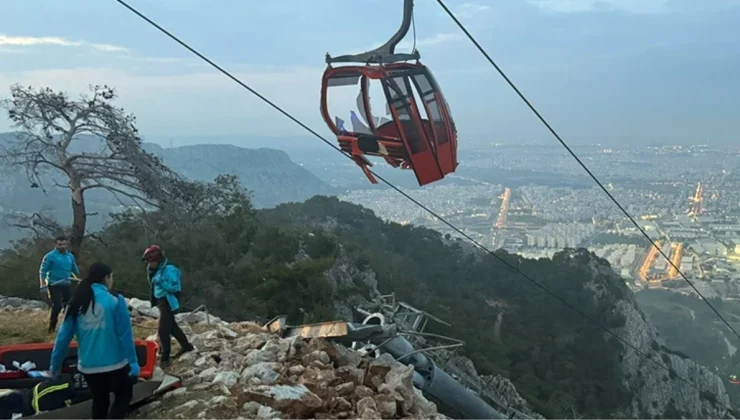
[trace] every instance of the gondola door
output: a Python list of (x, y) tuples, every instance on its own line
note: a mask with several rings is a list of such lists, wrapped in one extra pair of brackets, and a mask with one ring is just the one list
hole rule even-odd
[(436, 159), (441, 170), (444, 175), (454, 172), (457, 166), (456, 157), (456, 132), (444, 98), (429, 70), (423, 67), (414, 73), (413, 80), (414, 84), (417, 90), (429, 119), (431, 140), (435, 142)]
[(418, 105), (414, 99), (407, 71), (391, 71), (382, 81), (388, 104), (401, 138), (409, 155), (409, 159), (420, 186), (428, 184), (443, 178), (444, 174), (438, 164), (433, 146), (427, 137), (421, 121)]

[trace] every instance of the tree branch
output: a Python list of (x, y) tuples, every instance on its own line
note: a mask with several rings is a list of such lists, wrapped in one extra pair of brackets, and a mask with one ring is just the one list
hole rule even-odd
[[(106, 185), (99, 182), (83, 187), (83, 192), (92, 189), (101, 188), (115, 194), (119, 194), (127, 197), (135, 201), (138, 200), (143, 202), (149, 205), (156, 207), (156, 203), (140, 195), (122, 190), (122, 189), (107, 185)], [(126, 204), (119, 200), (122, 205), (126, 205)]]
[[(72, 101), (64, 92), (56, 92), (49, 88), (36, 89), (14, 85), (11, 89), (11, 98), (0, 101), (0, 107), (5, 108), (14, 128), (20, 132), (2, 152), (1, 158), (13, 165), (23, 167), (32, 186), (44, 188), (45, 181), (62, 188), (71, 189), (75, 205), (75, 210), (73, 240), (82, 241), (86, 221), (84, 209), (84, 192), (93, 189), (105, 189), (123, 206), (134, 204), (144, 209), (148, 207), (168, 208), (174, 214), (184, 200), (181, 178), (162, 163), (160, 159), (144, 150), (135, 123), (135, 117), (114, 106), (115, 90), (107, 86), (91, 86), (88, 94)], [(129, 198), (130, 202), (125, 204), (121, 197)], [(72, 143), (79, 141), (79, 147), (72, 147)], [(81, 150), (70, 154), (70, 149)], [(71, 244), (73, 248), (79, 244)]]
[(49, 216), (38, 212), (36, 212), (30, 215), (14, 214), (9, 214), (5, 216), (5, 223), (9, 226), (32, 231), (36, 238), (44, 238), (56, 235), (64, 231), (63, 227)]

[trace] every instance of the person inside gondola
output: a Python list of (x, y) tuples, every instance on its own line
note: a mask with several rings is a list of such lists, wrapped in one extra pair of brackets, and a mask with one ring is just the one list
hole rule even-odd
[[(93, 398), (92, 419), (112, 418), (123, 419), (126, 413), (133, 396), (133, 385), (140, 372), (128, 307), (122, 295), (115, 296), (110, 292), (113, 282), (113, 274), (110, 266), (98, 262), (89, 267), (88, 274), (79, 285), (70, 302), (63, 322), (57, 335), (52, 353), (50, 368), (53, 377), (59, 376), (71, 341), (75, 336), (78, 344), (78, 357), (77, 370), (83, 374)], [(110, 393), (114, 394), (114, 402), (110, 404)]]

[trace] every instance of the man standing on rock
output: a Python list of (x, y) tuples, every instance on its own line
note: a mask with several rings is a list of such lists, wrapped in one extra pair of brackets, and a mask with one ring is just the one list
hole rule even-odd
[(71, 295), (71, 282), (73, 274), (79, 275), (79, 270), (74, 255), (67, 250), (67, 241), (65, 236), (58, 236), (56, 239), (56, 245), (54, 249), (46, 254), (42, 260), (40, 267), (40, 290), (46, 290), (48, 298), (51, 302), (51, 311), (49, 328), (49, 332), (55, 331), (57, 324), (59, 315), (63, 307), (70, 301)]
[(158, 333), (161, 347), (161, 355), (160, 364), (163, 368), (170, 364), (171, 342), (171, 335), (179, 342), (180, 350), (173, 356), (176, 358), (187, 352), (194, 350), (194, 348), (176, 322), (175, 315), (180, 308), (179, 299), (181, 288), (180, 270), (176, 266), (169, 263), (160, 247), (155, 244), (145, 250), (142, 260), (148, 263), (147, 277), (151, 286), (150, 299), (153, 307), (156, 306), (160, 312)]

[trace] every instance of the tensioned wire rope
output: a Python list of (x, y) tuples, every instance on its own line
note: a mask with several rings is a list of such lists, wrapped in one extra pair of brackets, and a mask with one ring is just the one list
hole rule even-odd
[[(564, 299), (541, 283), (524, 273), (512, 264), (486, 247), (426, 206), (369, 168), (370, 173), (389, 187), (434, 217), (478, 247), (483, 250), (539, 288), (579, 314), (605, 332), (643, 356), (658, 366), (664, 369), (698, 391), (702, 391), (699, 387), (686, 379), (676, 374), (674, 370), (662, 363), (654, 359), (631, 343)], [(180, 45), (207, 63), (274, 109), (347, 158), (352, 157), (317, 132), (226, 70), (139, 11), (123, 0), (114, 0), (124, 7)], [(724, 406), (729, 410), (733, 410), (732, 406)]]
[(567, 144), (524, 95), (457, 18), (453, 13), (445, 4), (443, 0), (436, 0), (450, 17), (464, 33), (467, 37), (494, 68), (557, 140), (586, 172), (608, 197), (653, 246), (691, 287), (740, 341), (740, 335), (720, 313), (705, 297), (695, 286), (680, 269), (646, 232), (621, 204), (616, 199)]

